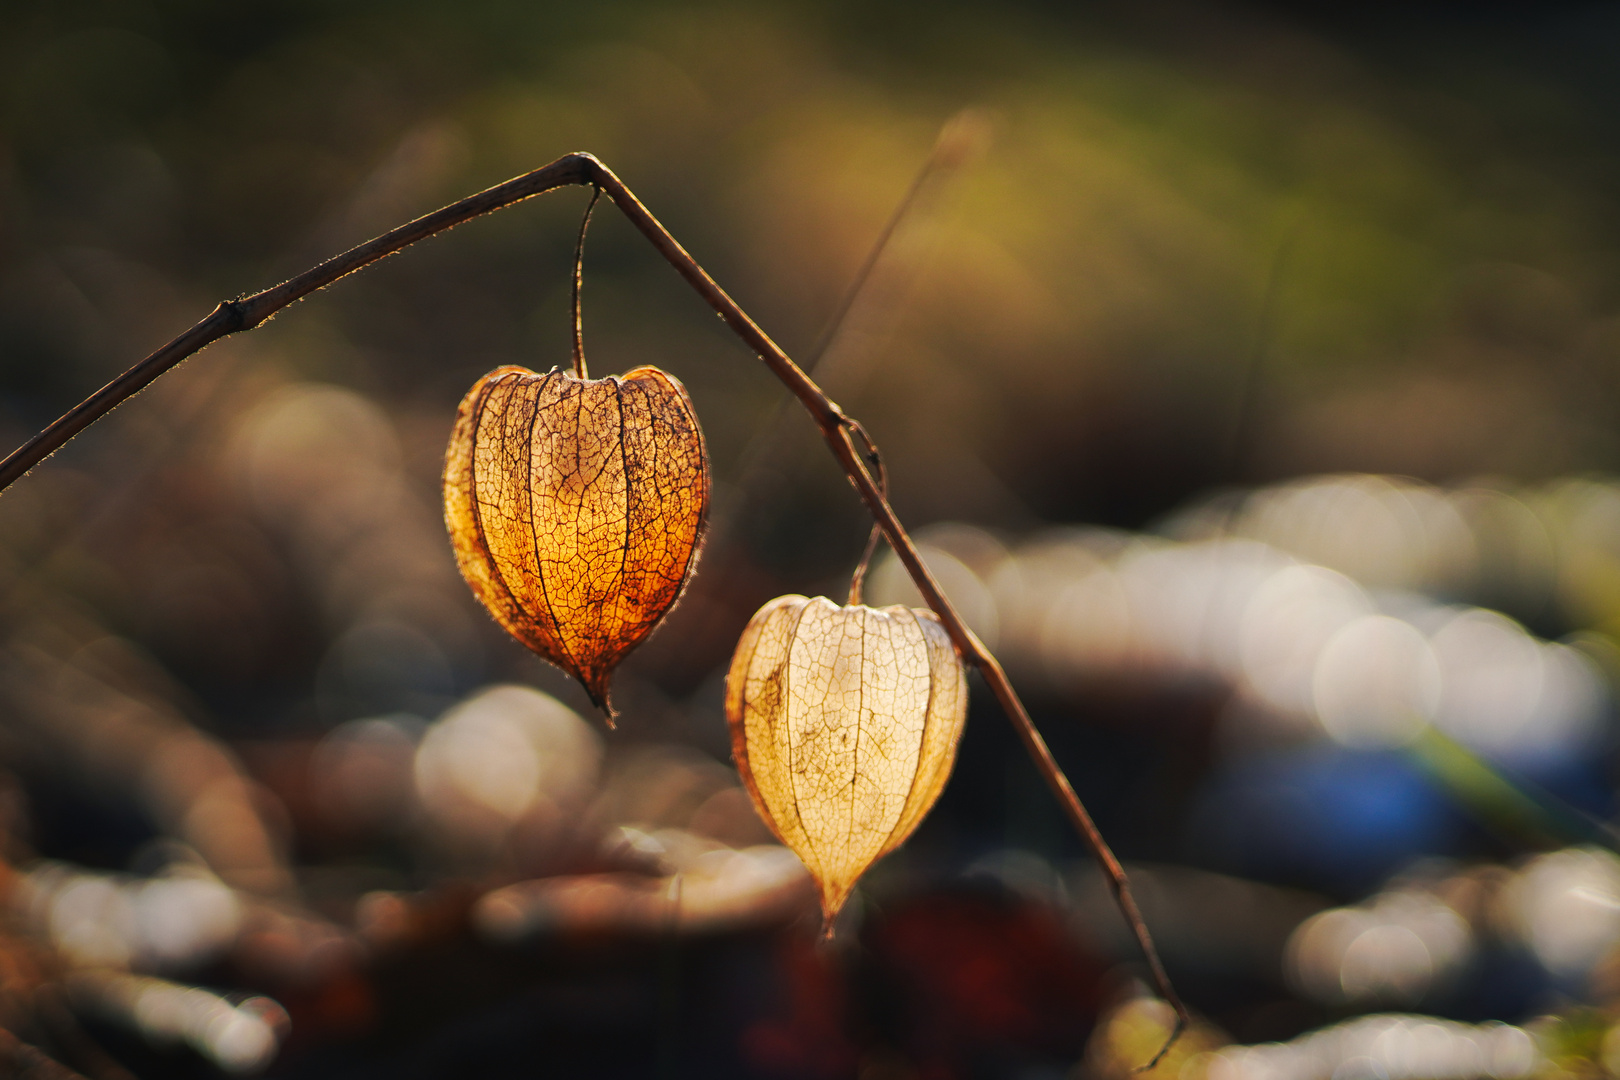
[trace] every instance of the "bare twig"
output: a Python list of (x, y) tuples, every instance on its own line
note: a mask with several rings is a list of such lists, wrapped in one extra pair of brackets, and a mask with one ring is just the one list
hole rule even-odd
[(86, 427), (188, 357), (223, 337), (256, 327), (287, 306), (361, 268), (423, 239), (492, 211), (560, 187), (591, 182), (588, 174), (603, 167), (590, 155), (574, 154), (430, 213), (330, 259), (280, 285), (246, 297), (221, 303), (209, 316), (108, 383), (0, 462), (0, 491), (50, 455)]
[[(850, 606), (861, 604), (863, 599), (864, 582), (872, 560), (883, 537), (881, 526), (874, 523), (861, 556), (852, 575), (847, 602)], [(879, 451), (863, 427), (852, 420), (853, 433), (862, 440), (861, 454), (868, 469), (874, 474), (876, 485), (885, 498), (888, 494), (887, 475)]]
[(866, 454), (854, 442), (859, 428), (702, 268), (614, 173), (590, 154), (576, 153), (390, 231), (273, 288), (219, 306), (207, 318), (96, 392), (0, 463), (0, 491), (94, 421), (189, 356), (221, 337), (254, 327), (296, 301), (354, 271), (436, 233), (543, 192), (567, 185), (593, 185), (608, 196), (652, 245), (793, 394), (809, 414), (930, 609), (936, 613), (963, 659), (978, 668), (1038, 769), (1109, 880), (1118, 905), (1148, 963), (1157, 991), (1175, 1010), (1178, 1019), (1167, 1043), (1145, 1067), (1154, 1068), (1184, 1029), (1189, 1015), (1169, 980), (1131, 892), (1127, 876), (1056, 761), (998, 661), (973, 634), (930, 573), (865, 460), (873, 448), (863, 432)]
[(584, 355), (581, 298), (583, 274), (583, 258), (586, 235), (593, 211), (601, 195), (601, 188), (593, 188), (593, 192), (582, 217), (576, 247), (572, 285), (572, 306), (573, 360), (575, 375), (581, 380), (588, 379), (588, 370)]
[(1188, 1013), (1169, 980), (1130, 889), (1127, 875), (1096, 827), (1033, 722), (998, 661), (973, 634), (938, 585), (865, 463), (852, 438), (853, 422), (713, 280), (615, 175), (602, 166), (602, 176), (595, 180), (638, 229), (803, 404), (909, 574), (927, 606), (938, 615), (962, 657), (981, 672), (1035, 764), (1109, 880), (1117, 902), (1147, 960), (1157, 991), (1176, 1010), (1177, 1022), (1167, 1043), (1145, 1068), (1153, 1068), (1186, 1026)]
[[(925, 202), (924, 195), (935, 191), (947, 177), (984, 150), (989, 124), (982, 111), (970, 108), (955, 114), (941, 127), (932, 150), (881, 229), (825, 325), (802, 368), (813, 377), (849, 327), (849, 317), (875, 277), (876, 270), (903, 225)], [(718, 516), (711, 518), (708, 544), (712, 547), (749, 503), (756, 481), (767, 472), (781, 429), (780, 417), (788, 403), (778, 400), (773, 405), (743, 453), (744, 468), (737, 481), (735, 496)], [(848, 597), (849, 605), (862, 603), (865, 578), (882, 538), (881, 529), (874, 524), (852, 577)], [(879, 486), (887, 496), (886, 482), (876, 447), (867, 441)]]
[(847, 319), (901, 225), (920, 203), (925, 192), (938, 185), (942, 177), (956, 170), (982, 150), (987, 141), (988, 121), (982, 110), (970, 108), (953, 115), (941, 128), (931, 152), (885, 223), (809, 354), (806, 370), (813, 372), (838, 339)]

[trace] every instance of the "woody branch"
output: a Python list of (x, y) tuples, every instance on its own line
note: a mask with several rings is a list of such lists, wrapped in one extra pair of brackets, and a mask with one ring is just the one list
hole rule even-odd
[(578, 152), (416, 219), (323, 262), (277, 286), (220, 305), (204, 319), (105, 385), (0, 462), (0, 492), (85, 428), (192, 355), (219, 339), (259, 326), (281, 310), (349, 274), (424, 239), (472, 219), (563, 186), (590, 185), (600, 189), (804, 406), (930, 609), (938, 615), (962, 658), (979, 670), (1037, 768), (1099, 864), (1147, 962), (1158, 993), (1175, 1009), (1177, 1021), (1168, 1041), (1144, 1068), (1154, 1067), (1186, 1026), (1188, 1013), (1169, 980), (1130, 889), (1128, 878), (1048, 747), (998, 661), (973, 634), (934, 579), (856, 447), (851, 434), (857, 426), (700, 266), (614, 173), (591, 154)]

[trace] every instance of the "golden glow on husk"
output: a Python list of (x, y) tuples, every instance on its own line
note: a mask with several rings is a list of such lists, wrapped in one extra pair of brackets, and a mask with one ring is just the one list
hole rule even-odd
[(483, 376), (462, 401), (448, 449), (444, 478), (445, 518), (460, 570), (477, 597), (505, 629), (538, 654), (577, 677), (598, 706), (606, 708), (611, 670), (648, 634), (679, 597), (695, 559), (707, 514), (709, 477), (703, 439), (690, 400), (680, 382), (655, 367), (638, 367), (625, 375), (585, 381), (564, 370), (541, 374), (508, 365)]

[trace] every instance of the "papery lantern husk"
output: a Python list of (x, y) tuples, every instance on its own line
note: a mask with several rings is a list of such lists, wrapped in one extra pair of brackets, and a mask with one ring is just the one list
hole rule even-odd
[(829, 928), (863, 871), (910, 836), (940, 795), (951, 772), (968, 701), (964, 668), (939, 618), (927, 610), (902, 607), (840, 606), (827, 599), (790, 595), (770, 601), (755, 614), (740, 639), (727, 677), (726, 708), (736, 765), (758, 811), (780, 840), (800, 857), (820, 885), (824, 918)]
[(707, 517), (709, 473), (703, 437), (691, 402), (681, 382), (655, 367), (643, 366), (622, 375), (592, 381), (558, 369), (544, 374), (508, 365), (482, 377), (462, 400), (447, 452), (444, 479), (445, 519), (460, 571), (479, 600), (508, 632), (539, 655), (577, 678), (612, 723), (608, 684), (614, 667), (648, 634), (677, 601), (694, 564)]

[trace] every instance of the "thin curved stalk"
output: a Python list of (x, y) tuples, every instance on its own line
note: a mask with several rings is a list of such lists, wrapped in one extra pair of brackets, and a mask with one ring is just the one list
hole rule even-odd
[(593, 156), (573, 153), (550, 164), (425, 215), (332, 258), (279, 285), (239, 299), (223, 302), (207, 317), (96, 391), (0, 462), (0, 492), (66, 443), (69, 439), (190, 356), (223, 337), (258, 326), (285, 307), (355, 271), (423, 239), (490, 212), (556, 188), (590, 182), (586, 174), (601, 165)]
[(1153, 1068), (1185, 1028), (1189, 1016), (1165, 971), (1133, 896), (1126, 873), (1071, 786), (998, 661), (974, 635), (938, 585), (855, 446), (852, 435), (856, 425), (718, 285), (615, 175), (600, 165), (603, 175), (595, 181), (664, 257), (803, 404), (911, 578), (928, 607), (938, 615), (963, 659), (979, 669), (1037, 768), (1099, 864), (1149, 966), (1157, 991), (1174, 1009), (1178, 1019), (1166, 1044), (1144, 1068)]
[[(864, 583), (872, 561), (883, 538), (882, 528), (874, 522), (868, 540), (852, 575), (846, 604), (853, 606), (863, 603)], [(860, 452), (865, 469), (869, 472), (875, 471), (875, 484), (884, 497), (888, 496), (887, 475), (881, 456), (873, 442), (863, 428), (856, 423), (851, 434), (860, 436), (863, 448)]]
[(1129, 879), (1050, 751), (999, 662), (969, 629), (924, 563), (853, 440), (859, 428), (703, 269), (613, 172), (591, 154), (576, 153), (415, 220), (333, 258), (271, 289), (220, 304), (208, 317), (113, 380), (0, 462), (1, 491), (80, 431), (194, 353), (225, 336), (256, 327), (282, 309), (342, 277), (425, 238), (479, 216), (565, 185), (593, 185), (605, 193), (652, 245), (804, 406), (930, 609), (937, 614), (964, 661), (978, 668), (1034, 763), (1110, 882), (1114, 897), (1145, 958), (1158, 993), (1175, 1009), (1177, 1021), (1167, 1042), (1143, 1069), (1154, 1068), (1185, 1028), (1189, 1014), (1167, 976), (1129, 886)]
[(582, 381), (588, 378), (587, 364), (584, 355), (581, 297), (583, 274), (583, 260), (586, 235), (593, 211), (602, 194), (600, 188), (593, 188), (591, 197), (583, 214), (577, 240), (573, 270), (571, 300), (572, 326), (572, 356), (575, 376)]

